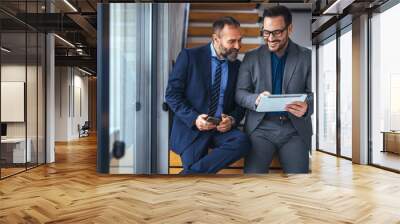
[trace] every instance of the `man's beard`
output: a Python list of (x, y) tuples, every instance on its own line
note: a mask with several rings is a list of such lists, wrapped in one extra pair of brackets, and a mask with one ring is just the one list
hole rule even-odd
[(230, 61), (232, 62), (236, 60), (239, 52), (239, 50), (234, 48), (229, 49), (225, 48), (221, 45), (220, 47), (221, 55), (226, 58)]

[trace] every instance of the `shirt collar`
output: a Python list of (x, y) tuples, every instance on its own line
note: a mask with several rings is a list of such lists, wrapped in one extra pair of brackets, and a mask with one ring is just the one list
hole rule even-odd
[(288, 49), (286, 49), (284, 55), (281, 57), (279, 57), (276, 53), (272, 52), (271, 51), (271, 55), (274, 59), (279, 60), (285, 60), (288, 54)]
[(225, 62), (225, 58), (223, 59), (219, 59), (219, 58), (216, 53), (215, 49), (212, 42), (210, 43), (211, 55), (211, 56), (217, 59)]

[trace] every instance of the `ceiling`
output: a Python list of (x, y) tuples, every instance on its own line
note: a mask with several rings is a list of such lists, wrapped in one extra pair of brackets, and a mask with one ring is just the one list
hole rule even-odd
[[(78, 66), (91, 72), (96, 73), (96, 56), (97, 16), (96, 7), (99, 0), (47, 0), (47, 5), (45, 0), (0, 0), (0, 20), (2, 33), (3, 45), (14, 50), (7, 55), (10, 59), (20, 56), (34, 54), (36, 50), (36, 46), (28, 43), (25, 53), (25, 31), (32, 32), (51, 32), (57, 34), (55, 38), (55, 43), (56, 65), (69, 65)], [(32, 38), (28, 35), (28, 41)]]
[[(0, 24), (2, 32), (7, 34), (3, 36), (3, 44), (7, 42), (11, 47), (16, 49), (14, 54), (26, 55), (34, 52), (35, 44), (30, 42), (25, 53), (25, 39), (21, 38), (26, 30), (30, 31), (49, 32), (57, 34), (55, 41), (56, 65), (70, 65), (79, 66), (95, 73), (96, 69), (97, 10), (96, 12), (97, 3), (126, 2), (136, 2), (127, 0), (16, 0), (0, 0)], [(284, 1), (280, 0), (257, 0), (252, 2), (263, 4), (280, 4), (289, 3), (297, 9), (301, 10), (305, 3), (310, 3), (312, 6), (312, 12), (313, 16), (312, 21), (313, 40), (320, 36), (329, 35), (324, 33), (341, 19), (349, 15), (354, 16), (366, 10), (370, 10), (386, 2), (388, 0), (288, 0)], [(144, 0), (142, 2), (150, 2)], [(335, 2), (340, 3), (335, 5)]]

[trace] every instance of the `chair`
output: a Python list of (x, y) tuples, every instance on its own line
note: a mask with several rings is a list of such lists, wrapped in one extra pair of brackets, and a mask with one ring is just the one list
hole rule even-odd
[(84, 125), (80, 126), (78, 123), (78, 128), (79, 138), (83, 137), (87, 137), (89, 134), (90, 124), (89, 126), (89, 121), (85, 121)]

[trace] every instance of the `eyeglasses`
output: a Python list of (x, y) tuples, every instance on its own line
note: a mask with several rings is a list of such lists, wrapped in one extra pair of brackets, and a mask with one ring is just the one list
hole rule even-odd
[(269, 31), (264, 29), (261, 31), (262, 35), (266, 38), (270, 38), (269, 37), (272, 33), (273, 37), (280, 37), (284, 31), (289, 27), (287, 26), (286, 26), (282, 29), (271, 31)]

